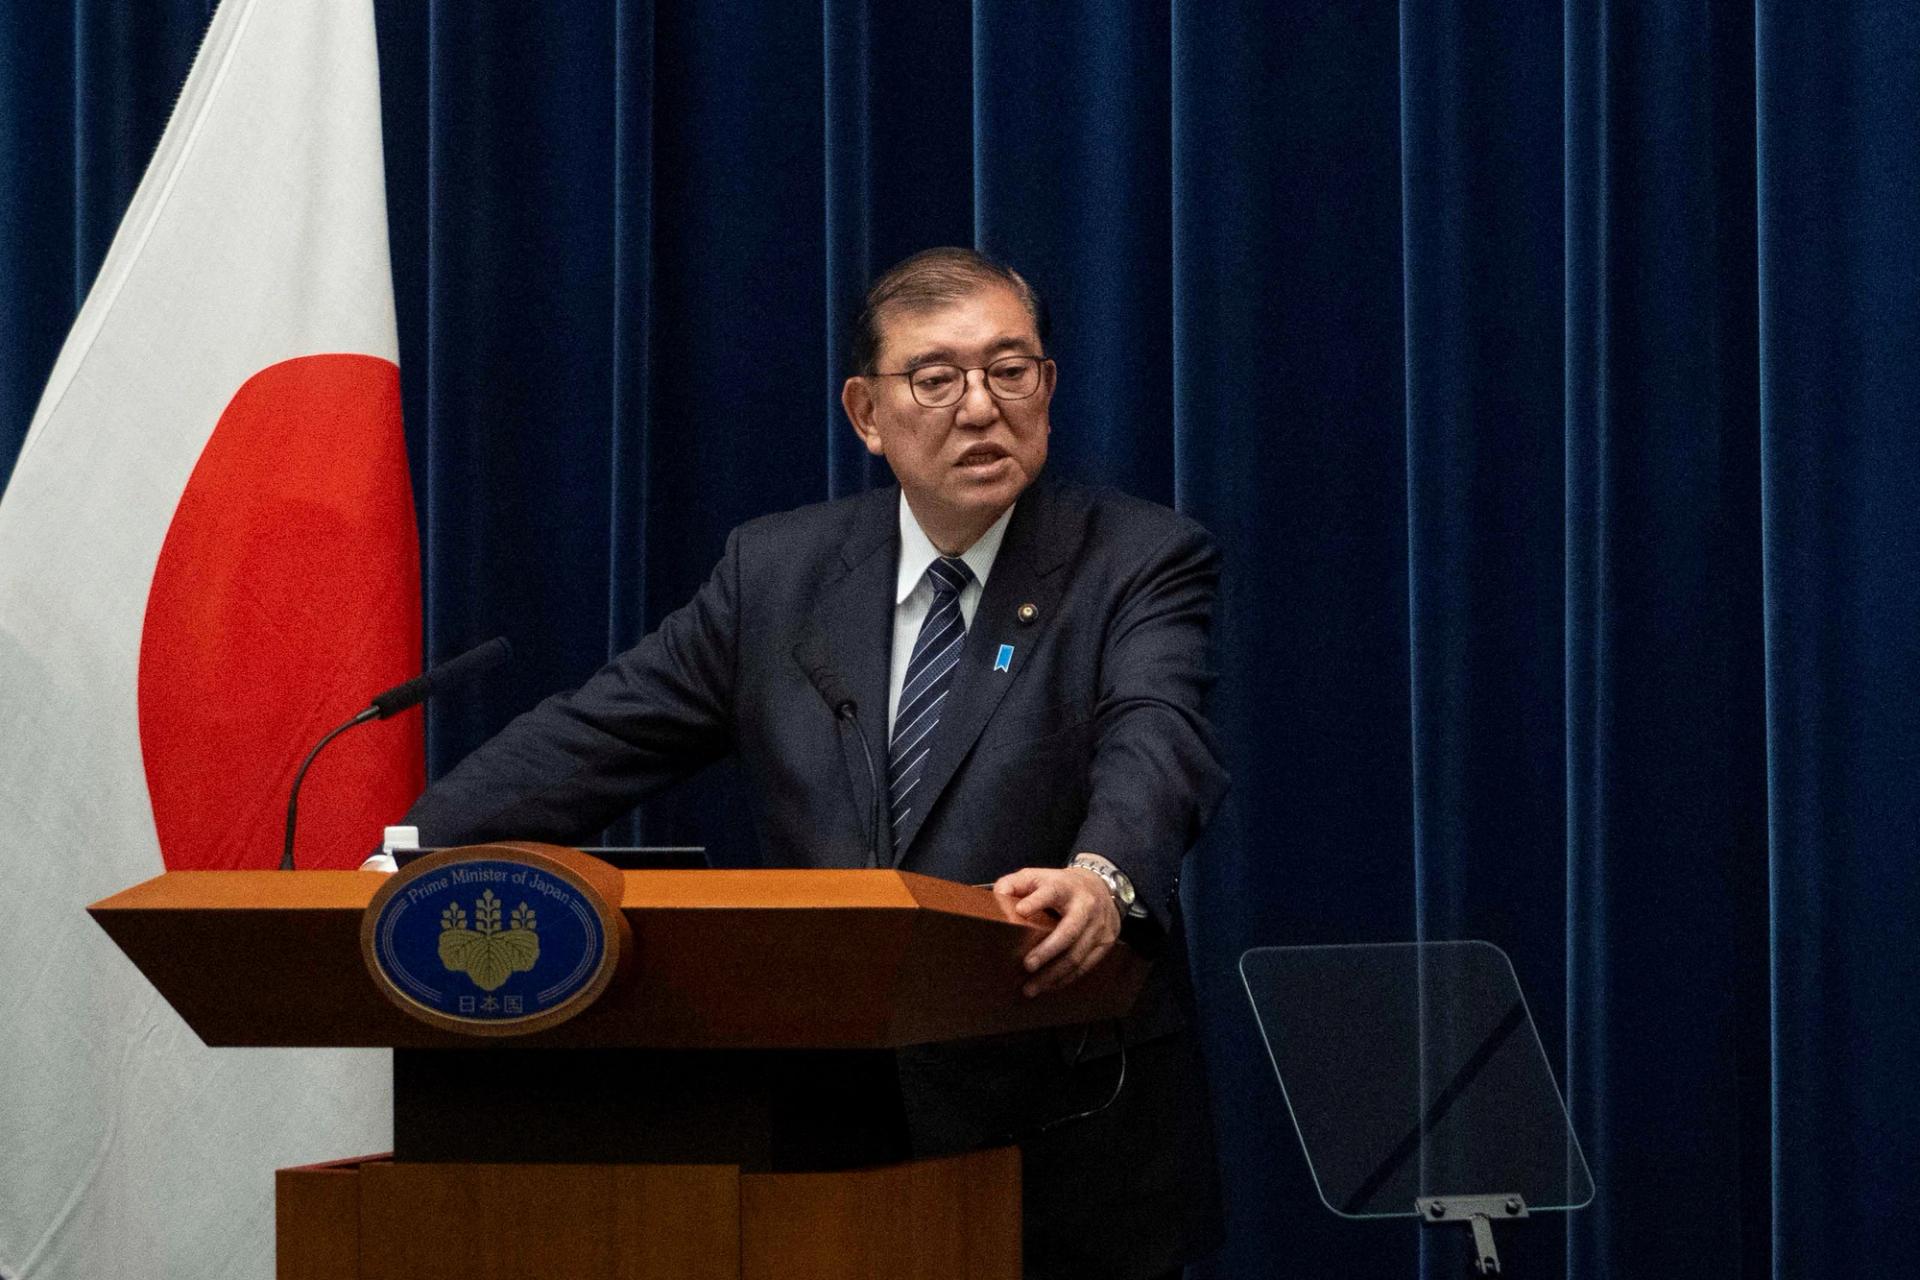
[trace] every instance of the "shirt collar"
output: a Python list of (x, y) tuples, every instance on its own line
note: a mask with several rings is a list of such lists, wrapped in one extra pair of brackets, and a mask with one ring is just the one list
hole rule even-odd
[[(928, 567), (940, 554), (923, 531), (906, 500), (903, 492), (899, 501), (900, 554), (896, 587), (896, 605), (903, 603), (925, 577)], [(1013, 508), (1012, 504), (959, 558), (965, 562), (983, 589), (1003, 539)]]

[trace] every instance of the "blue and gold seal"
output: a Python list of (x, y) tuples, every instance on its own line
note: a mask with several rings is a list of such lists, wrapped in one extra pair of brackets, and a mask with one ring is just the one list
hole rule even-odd
[(573, 850), (547, 845), (512, 843), (445, 850), (425, 856), (389, 878), (369, 903), (362, 924), (363, 954), (378, 986), (405, 1011), (437, 1027), (483, 1035), (525, 1034), (566, 1020), (585, 1008), (606, 988), (618, 963), (625, 926), (618, 910), (621, 875), (606, 864)]

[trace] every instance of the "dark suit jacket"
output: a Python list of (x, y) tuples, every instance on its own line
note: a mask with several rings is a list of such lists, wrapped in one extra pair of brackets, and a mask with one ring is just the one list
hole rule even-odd
[[(1191, 1015), (1177, 892), (1180, 864), (1228, 785), (1202, 707), (1212, 677), (1206, 647), (1219, 560), (1204, 529), (1167, 509), (1107, 491), (1039, 484), (1018, 501), (971, 626), (919, 788), (927, 797), (880, 854), (902, 869), (974, 884), (1025, 866), (1062, 866), (1081, 849), (1105, 854), (1131, 877), (1152, 921), (1130, 934), (1158, 956), (1148, 987), (1118, 1038), (1108, 1029), (901, 1053), (900, 1076), (917, 1147), (939, 1151), (1031, 1132), (1051, 1118), (1097, 1105), (1112, 1088), (1120, 1038), (1130, 1047), (1120, 1103), (1026, 1142), (1029, 1274), (1148, 1275), (1211, 1245), (1219, 1224), (1204, 1087), (1185, 1027)], [(887, 695), (898, 546), (898, 488), (756, 519), (734, 530), (716, 572), (691, 602), (576, 691), (551, 698), (518, 719), (427, 792), (409, 817), (429, 846), (513, 837), (581, 843), (651, 792), (732, 753), (749, 780), (766, 866), (864, 866), (872, 792), (856, 738), (829, 710), (802, 663), (827, 663), (850, 687), (884, 779)], [(1000, 646), (1011, 644), (1009, 669), (994, 670)]]

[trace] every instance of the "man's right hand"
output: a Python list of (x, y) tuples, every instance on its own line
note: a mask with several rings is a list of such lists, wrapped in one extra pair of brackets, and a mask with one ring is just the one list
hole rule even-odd
[(1001, 877), (992, 887), (996, 895), (1011, 901), (1012, 910), (1020, 917), (1030, 919), (1043, 909), (1055, 912), (1059, 918), (1052, 931), (1028, 953), (1025, 963), (1031, 977), (1022, 990), (1029, 998), (1070, 985), (1101, 962), (1118, 939), (1121, 923), (1117, 907), (1104, 881), (1088, 870), (1068, 868), (1026, 868)]

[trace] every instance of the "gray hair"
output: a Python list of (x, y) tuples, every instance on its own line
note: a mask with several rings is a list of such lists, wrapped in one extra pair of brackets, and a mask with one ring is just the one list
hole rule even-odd
[(888, 310), (928, 311), (966, 299), (985, 287), (1000, 286), (1011, 290), (1029, 314), (1044, 352), (1050, 328), (1044, 303), (1026, 279), (1011, 268), (971, 248), (945, 246), (923, 250), (898, 263), (875, 280), (865, 297), (865, 305), (855, 325), (850, 352), (852, 367), (856, 374), (870, 376), (878, 372), (876, 364), (881, 342), (880, 323)]

